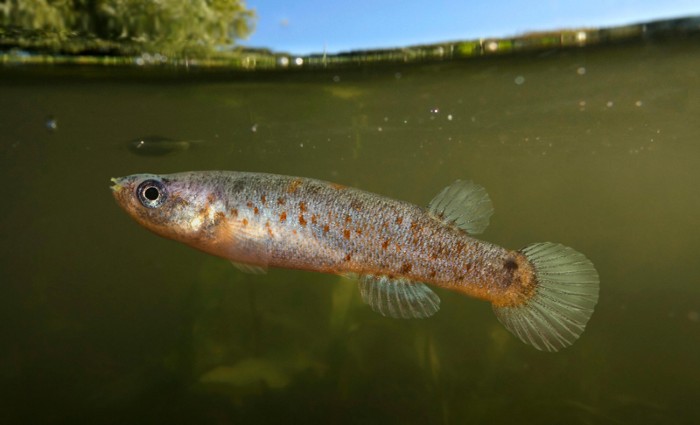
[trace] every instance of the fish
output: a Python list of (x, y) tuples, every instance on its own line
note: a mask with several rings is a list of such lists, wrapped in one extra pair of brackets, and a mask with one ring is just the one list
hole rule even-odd
[(175, 153), (189, 150), (193, 146), (203, 142), (200, 140), (177, 140), (155, 135), (141, 137), (128, 141), (128, 148), (132, 153), (143, 156), (163, 156)]
[(469, 180), (458, 180), (440, 191), (427, 208), (343, 185), (310, 178), (261, 173), (228, 171), (194, 171), (163, 175), (138, 174), (112, 179), (112, 193), (117, 203), (140, 225), (160, 236), (177, 241), (209, 254), (228, 259), (244, 271), (263, 272), (269, 267), (294, 269), (356, 277), (363, 301), (373, 310), (390, 318), (428, 318), (440, 309), (440, 298), (431, 288), (445, 289), (490, 302), (499, 321), (520, 340), (539, 350), (553, 352), (572, 345), (583, 332), (597, 304), (599, 292), (599, 276), (593, 264), (586, 256), (571, 248), (557, 243), (545, 242), (530, 244), (519, 250), (510, 250), (476, 238), (488, 225), (494, 206), (485, 188)]

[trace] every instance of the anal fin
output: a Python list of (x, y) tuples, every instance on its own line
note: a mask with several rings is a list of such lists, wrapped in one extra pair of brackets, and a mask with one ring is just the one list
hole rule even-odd
[(363, 301), (371, 307), (374, 311), (386, 316), (394, 318), (423, 318), (430, 317), (440, 309), (440, 299), (427, 285), (402, 278), (391, 278), (384, 276), (365, 275), (360, 277), (359, 287)]

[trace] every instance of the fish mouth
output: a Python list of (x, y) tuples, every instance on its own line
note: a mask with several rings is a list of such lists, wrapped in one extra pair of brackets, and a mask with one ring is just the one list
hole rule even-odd
[(123, 179), (119, 178), (111, 178), (110, 180), (115, 184), (111, 186), (110, 185), (111, 190), (115, 193), (119, 193), (123, 188), (124, 186), (122, 185)]

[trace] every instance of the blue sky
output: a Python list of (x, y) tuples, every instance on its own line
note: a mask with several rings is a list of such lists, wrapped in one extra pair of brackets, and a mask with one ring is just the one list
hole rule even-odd
[(258, 16), (255, 33), (241, 44), (251, 47), (263, 47), (299, 54), (346, 51), (356, 49), (384, 48), (483, 37), (499, 37), (515, 35), (534, 30), (548, 30), (577, 27), (594, 27), (618, 25), (665, 18), (700, 15), (700, 0), (578, 0), (574, 1), (478, 0), (355, 0), (351, 1), (333, 0), (246, 0), (248, 7), (255, 9)]

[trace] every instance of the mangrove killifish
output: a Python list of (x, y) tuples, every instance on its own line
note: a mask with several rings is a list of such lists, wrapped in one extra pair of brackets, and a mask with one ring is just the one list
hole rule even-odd
[(556, 351), (573, 343), (583, 331), (597, 303), (599, 278), (593, 265), (582, 253), (555, 243), (535, 243), (515, 252), (472, 237), (485, 229), (494, 210), (486, 189), (472, 182), (459, 180), (441, 191), (426, 208), (345, 186), (313, 179), (258, 173), (206, 171), (164, 175), (142, 174), (113, 179), (113, 194), (118, 203), (141, 225), (161, 236), (175, 240), (250, 268), (280, 267), (357, 276), (362, 298), (374, 310), (386, 316), (398, 318), (425, 318), (439, 310), (440, 300), (428, 284), (489, 301), (502, 324), (523, 341), (541, 350)]

